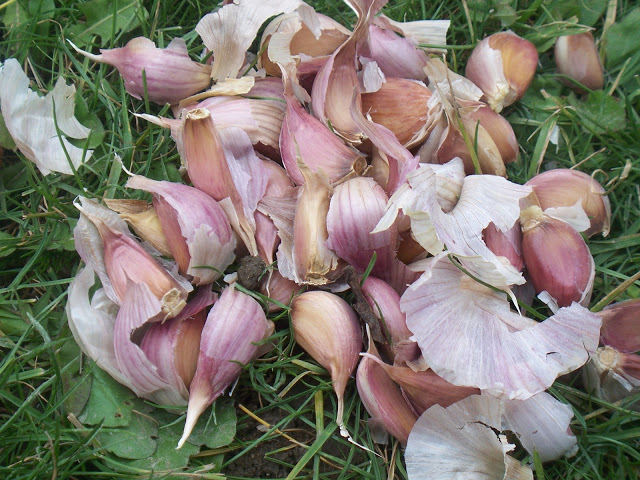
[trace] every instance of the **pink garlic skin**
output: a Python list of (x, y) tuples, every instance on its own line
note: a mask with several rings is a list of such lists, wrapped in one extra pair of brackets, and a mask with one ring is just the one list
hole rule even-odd
[(498, 256), (506, 257), (513, 266), (521, 273), (525, 265), (522, 255), (522, 232), (518, 221), (508, 231), (504, 232), (497, 230), (494, 224), (491, 222), (483, 232), (484, 241), (489, 249)]
[[(271, 265), (274, 261), (274, 253), (279, 242), (278, 232), (272, 220), (266, 215), (256, 210), (254, 217), (256, 225), (256, 230), (255, 237), (260, 257), (264, 260), (266, 265)], [(278, 197), (283, 195), (293, 184), (284, 169), (273, 161), (263, 159), (263, 164), (268, 175), (267, 185), (265, 191), (265, 196), (269, 196)]]
[(156, 48), (154, 42), (144, 37), (137, 37), (128, 42), (125, 47), (113, 49), (101, 50), (101, 56), (88, 56), (95, 61), (109, 64), (117, 68), (124, 80), (126, 90), (129, 94), (138, 99), (142, 99), (145, 94), (145, 85), (143, 79), (143, 70), (146, 78), (146, 91), (150, 101), (160, 104), (176, 104), (185, 98), (208, 88), (211, 82), (211, 67), (192, 61), (189, 57), (185, 41), (176, 37), (165, 49)]
[(359, 50), (359, 54), (364, 55), (376, 61), (379, 67), (387, 77), (394, 77), (408, 79), (413, 79), (421, 81), (426, 78), (424, 67), (428, 60), (426, 53), (422, 50), (416, 47), (412, 42), (393, 31), (381, 28), (375, 25), (370, 25), (368, 41), (365, 47), (364, 51)]
[(282, 126), (279, 143), (283, 164), (294, 183), (301, 186), (304, 182), (304, 177), (298, 165), (299, 159), (313, 172), (322, 169), (332, 183), (343, 178), (354, 170), (360, 174), (366, 166), (366, 161), (358, 151), (348, 146), (326, 126), (322, 122), (306, 111), (292, 93), (285, 92), (287, 107)]

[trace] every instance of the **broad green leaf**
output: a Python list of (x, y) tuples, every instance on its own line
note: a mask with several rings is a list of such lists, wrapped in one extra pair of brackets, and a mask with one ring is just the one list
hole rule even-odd
[(4, 121), (4, 118), (0, 112), (0, 147), (11, 150), (16, 150), (16, 144), (8, 130)]
[(106, 427), (112, 427), (125, 426), (131, 423), (134, 395), (131, 391), (114, 380), (97, 366), (94, 366), (93, 373), (93, 381), (89, 400), (79, 419), (83, 424), (92, 425), (101, 423)]
[(181, 449), (177, 450), (176, 446), (181, 435), (163, 428), (158, 431), (157, 447), (153, 454), (147, 457), (127, 462), (128, 466), (145, 470), (149, 470), (160, 473), (166, 474), (167, 471), (173, 471), (180, 472), (189, 462), (189, 457), (196, 454), (200, 449), (198, 446), (185, 443)]
[(589, 94), (585, 100), (575, 104), (576, 110), (584, 126), (597, 133), (601, 134), (613, 132), (621, 130), (625, 128), (626, 118), (624, 104), (602, 91), (594, 91)]
[(140, 21), (148, 17), (147, 11), (143, 8), (140, 0), (91, 0), (79, 4), (78, 9), (86, 16), (86, 23), (77, 25), (70, 28), (70, 38), (77, 45), (82, 47), (89, 43), (93, 37), (100, 37), (99, 46), (105, 46), (117, 34), (122, 31), (127, 33), (140, 25)]
[(153, 455), (156, 450), (158, 434), (157, 422), (149, 416), (134, 412), (131, 418), (128, 426), (121, 428), (102, 428), (96, 437), (101, 446), (107, 450), (120, 457), (130, 459), (145, 459)]
[(580, 5), (578, 17), (581, 24), (590, 26), (594, 26), (596, 23), (604, 13), (610, 0), (585, 0), (580, 2)]
[(3, 18), (4, 24), (8, 27), (18, 27), (35, 19), (41, 20), (48, 18), (52, 18), (55, 11), (54, 0), (18, 0), (7, 5)]
[[(204, 445), (211, 449), (225, 446), (231, 443), (235, 437), (237, 420), (234, 406), (232, 400), (225, 398), (219, 398), (213, 405), (209, 415), (202, 415), (194, 428), (192, 433), (187, 442), (199, 446)], [(182, 421), (179, 425), (183, 426)]]
[(606, 64), (607, 68), (612, 68), (624, 62), (631, 56), (640, 51), (640, 28), (637, 27), (640, 23), (640, 8), (636, 8), (629, 13), (619, 22), (611, 26), (605, 37), (605, 42)]
[[(64, 405), (66, 412), (79, 416), (85, 407), (90, 397), (92, 381), (92, 375), (80, 374), (80, 349), (75, 341), (71, 337), (57, 352), (57, 360), (62, 371), (62, 380), (63, 392), (65, 396)], [(73, 367), (66, 369), (64, 367), (72, 362)], [(67, 326), (65, 332), (70, 333)], [(88, 371), (85, 367), (84, 372)]]

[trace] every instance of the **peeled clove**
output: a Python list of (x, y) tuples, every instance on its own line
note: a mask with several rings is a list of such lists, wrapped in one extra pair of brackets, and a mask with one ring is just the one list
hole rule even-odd
[(204, 410), (215, 401), (240, 374), (244, 365), (252, 361), (263, 352), (258, 343), (267, 338), (273, 333), (274, 327), (273, 323), (267, 319), (259, 303), (248, 295), (236, 290), (233, 286), (228, 286), (209, 312), (202, 334), (196, 372), (190, 386), (188, 409), (184, 432), (178, 444), (179, 449), (188, 438), (197, 420)]
[[(591, 90), (597, 90), (602, 89), (604, 82), (603, 69), (593, 36), (591, 32), (584, 32), (586, 33), (562, 36), (556, 39), (554, 54), (555, 61), (558, 73), (570, 77)], [(562, 80), (562, 81), (581, 94), (584, 90), (572, 82)]]
[[(356, 375), (356, 384), (360, 398), (371, 417), (369, 424), (371, 431), (378, 424), (382, 426), (384, 430), (392, 435), (404, 445), (406, 445), (410, 432), (418, 417), (404, 398), (400, 389), (391, 379), (380, 365), (373, 358), (365, 357), (360, 361)], [(377, 355), (371, 339), (368, 354)]]
[(512, 104), (524, 95), (534, 76), (538, 61), (538, 55), (535, 45), (510, 31), (493, 34), (481, 41), (474, 49), (467, 63), (465, 76), (479, 87), (483, 92), (489, 106), (498, 113), (504, 108)]
[[(560, 218), (577, 204), (582, 207), (589, 221), (589, 226), (584, 235), (589, 237), (601, 232), (605, 236), (609, 233), (611, 213), (610, 203), (603, 187), (591, 176), (581, 171), (570, 169), (553, 169), (539, 174), (529, 180), (526, 184), (534, 190), (541, 208), (547, 213)], [(553, 213), (546, 211), (553, 208)]]
[[(364, 114), (368, 114), (373, 122), (383, 125), (394, 133), (400, 143), (409, 149), (417, 145), (426, 138), (429, 132), (427, 128), (428, 124), (429, 109), (427, 103), (431, 95), (430, 90), (421, 82), (400, 78), (388, 78), (377, 92), (362, 93), (362, 110)], [(411, 108), (406, 107), (411, 104)]]
[(112, 210), (116, 211), (123, 220), (133, 229), (137, 236), (151, 245), (161, 254), (167, 257), (171, 257), (171, 252), (159, 221), (157, 213), (151, 204), (142, 200), (104, 199), (105, 204)]
[(350, 376), (358, 364), (360, 350), (362, 345), (362, 335), (357, 315), (347, 302), (338, 296), (324, 291), (308, 291), (295, 298), (291, 305), (291, 320), (295, 340), (308, 354), (329, 371), (333, 384), (333, 388), (337, 396), (338, 406), (336, 422), (339, 426), (343, 436), (349, 436), (343, 420), (344, 400), (344, 393)]
[(567, 223), (544, 214), (540, 208), (534, 205), (527, 208), (521, 212), (520, 221), (523, 235), (522, 250), (525, 265), (537, 293), (545, 291), (554, 299), (560, 307), (569, 306), (573, 302), (585, 303), (589, 301), (595, 271), (593, 259), (587, 246), (580, 234)]
[(176, 37), (165, 49), (157, 48), (154, 42), (144, 37), (138, 37), (129, 41), (125, 47), (113, 49), (101, 49), (101, 55), (94, 55), (79, 49), (72, 44), (77, 51), (94, 61), (111, 65), (117, 68), (124, 80), (125, 87), (128, 93), (139, 100), (147, 94), (150, 101), (161, 104), (176, 104), (185, 98), (206, 89), (211, 83), (211, 66), (202, 64), (192, 61), (189, 57), (185, 41)]

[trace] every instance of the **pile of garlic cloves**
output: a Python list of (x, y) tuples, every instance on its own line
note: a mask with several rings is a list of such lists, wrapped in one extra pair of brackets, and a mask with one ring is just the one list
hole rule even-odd
[[(386, 0), (345, 0), (358, 16), (351, 31), (299, 0), (237, 0), (202, 18), (196, 29), (212, 61), (206, 65), (190, 60), (184, 41), (176, 39), (164, 50), (143, 37), (98, 55), (77, 51), (118, 69), (131, 96), (171, 104), (173, 119), (141, 114), (144, 119), (169, 130), (184, 163), (184, 184), (131, 175), (125, 187), (150, 193), (153, 201), (78, 198), (80, 219), (74, 233), (77, 250), (85, 264), (70, 287), (67, 311), (70, 326), (82, 350), (118, 381), (155, 403), (188, 407), (182, 447), (201, 413), (235, 381), (245, 365), (269, 351), (275, 326), (266, 313), (288, 307), (295, 341), (329, 372), (338, 401), (337, 422), (344, 436), (350, 435), (343, 397), (352, 374), (368, 413), (373, 438), (384, 441), (388, 432), (406, 446), (407, 471), (412, 479), (454, 478), (464, 468), (466, 478), (532, 478), (532, 470), (509, 455), (514, 437), (532, 456), (535, 449), (544, 461), (572, 454), (577, 447), (569, 428), (572, 409), (545, 392), (557, 378), (603, 356), (598, 349), (602, 317), (588, 310), (596, 269), (584, 237), (608, 232), (611, 212), (604, 190), (591, 176), (575, 170), (550, 170), (521, 185), (506, 180), (506, 165), (517, 160), (519, 150), (512, 128), (500, 112), (523, 96), (538, 65), (536, 47), (509, 31), (483, 39), (471, 56), (464, 77), (450, 70), (441, 51), (419, 48), (419, 44), (445, 45), (448, 21), (395, 22), (379, 13)], [(233, 270), (245, 256), (261, 260), (265, 269), (252, 288), (273, 301), (262, 304), (237, 286)], [(553, 313), (542, 322), (528, 318), (518, 304), (530, 304), (536, 294)], [(261, 26), (268, 20), (258, 58), (247, 52)]]

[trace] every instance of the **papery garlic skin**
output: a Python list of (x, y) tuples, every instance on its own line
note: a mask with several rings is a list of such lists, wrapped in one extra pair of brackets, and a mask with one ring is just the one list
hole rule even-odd
[(112, 49), (101, 49), (101, 55), (93, 55), (79, 49), (72, 44), (78, 52), (97, 62), (109, 64), (117, 68), (123, 78), (126, 90), (129, 94), (138, 99), (142, 99), (146, 94), (150, 101), (161, 104), (175, 104), (187, 97), (207, 88), (211, 82), (211, 66), (202, 64), (192, 61), (189, 57), (185, 41), (179, 38), (174, 38), (165, 49), (157, 48), (154, 42), (145, 37), (136, 37), (128, 42), (125, 47)]
[(192, 276), (194, 284), (208, 284), (216, 280), (235, 259), (234, 251), (236, 244), (231, 227), (224, 211), (216, 201), (205, 193), (193, 187), (181, 184), (163, 181), (154, 181), (142, 176), (134, 175), (128, 180), (127, 187), (140, 189), (150, 192), (155, 196), (153, 202), (167, 241), (179, 268), (180, 274)]
[[(561, 36), (556, 39), (554, 53), (554, 57), (558, 73), (570, 77), (591, 90), (597, 90), (602, 89), (604, 82), (604, 74), (603, 69), (593, 36), (591, 32), (586, 32), (579, 34)], [(573, 89), (579, 92), (584, 90), (571, 82), (565, 82)]]
[(344, 399), (344, 393), (350, 376), (358, 364), (360, 350), (362, 346), (362, 334), (356, 314), (346, 301), (334, 294), (323, 291), (308, 291), (295, 298), (291, 305), (291, 322), (295, 340), (308, 354), (329, 371), (338, 400), (338, 408), (336, 421), (340, 428), (342, 436), (348, 436), (343, 419)]
[(555, 217), (561, 218), (561, 209), (572, 207), (578, 202), (588, 217), (590, 226), (584, 233), (588, 238), (598, 233), (607, 236), (610, 228), (611, 210), (610, 203), (605, 191), (598, 181), (586, 173), (572, 169), (554, 169), (540, 173), (529, 180), (526, 185), (531, 187), (535, 193), (540, 206), (544, 211), (553, 208), (555, 213), (548, 213)]
[(588, 303), (590, 297), (595, 271), (593, 259), (588, 247), (579, 233), (566, 222), (545, 215), (539, 207), (531, 206), (521, 212), (520, 221), (523, 235), (522, 244), (522, 252), (525, 266), (537, 293), (545, 291), (555, 300), (558, 306), (562, 307), (569, 306), (573, 302)]
[(190, 387), (188, 409), (184, 432), (178, 444), (179, 449), (188, 438), (198, 418), (207, 407), (212, 404), (240, 374), (244, 365), (250, 362), (264, 352), (257, 344), (267, 338), (273, 333), (274, 327), (273, 322), (269, 321), (258, 302), (248, 295), (236, 290), (233, 286), (229, 286), (224, 291), (209, 313), (202, 333), (197, 368)]
[(0, 99), (1, 111), (6, 128), (17, 147), (25, 156), (35, 164), (42, 174), (46, 175), (53, 171), (70, 174), (92, 156), (93, 150), (85, 150), (72, 144), (67, 138), (85, 139), (92, 133), (90, 129), (80, 124), (74, 115), (74, 101), (76, 90), (74, 85), (67, 85), (64, 79), (59, 77), (52, 91), (42, 97), (29, 88), (29, 80), (16, 59), (8, 58), (0, 67)]
[(144, 249), (130, 234), (126, 225), (115, 212), (103, 207), (91, 200), (80, 197), (80, 204), (75, 206), (81, 211), (80, 218), (74, 230), (74, 237), (76, 248), (83, 260), (96, 271), (108, 296), (120, 306), (123, 302), (131, 283), (144, 283), (162, 304), (162, 315), (157, 319), (162, 321), (177, 315), (185, 305), (187, 296), (192, 287), (181, 278), (175, 277)]
[(467, 63), (465, 76), (474, 83), (483, 91), (488, 103), (493, 110), (499, 113), (502, 109), (512, 104), (523, 96), (532, 80), (538, 63), (538, 54), (535, 45), (510, 31), (492, 34), (480, 42), (473, 51)]

